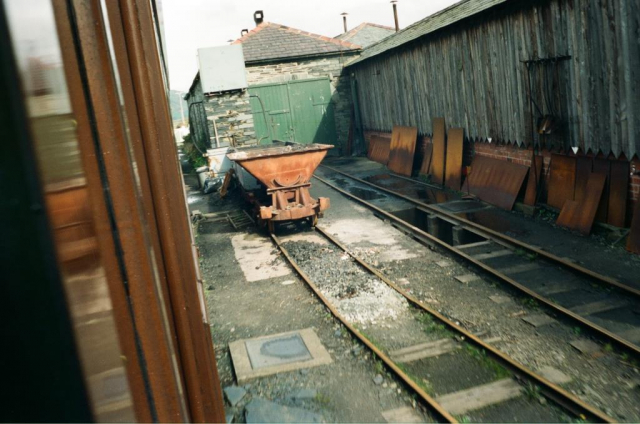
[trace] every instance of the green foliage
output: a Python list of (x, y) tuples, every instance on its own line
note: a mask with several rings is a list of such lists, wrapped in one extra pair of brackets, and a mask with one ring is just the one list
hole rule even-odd
[(525, 306), (531, 309), (538, 309), (539, 306), (537, 301), (533, 298), (531, 298), (525, 297), (527, 298), (522, 298), (520, 299), (520, 303), (524, 306)]
[(195, 146), (190, 134), (183, 137), (184, 142), (183, 149), (187, 157), (189, 162), (194, 170), (200, 167), (207, 165), (207, 161), (206, 159)]
[(540, 387), (530, 382), (529, 382), (525, 385), (524, 390), (524, 392), (527, 398), (531, 400), (538, 400), (540, 397)]
[(488, 357), (484, 349), (480, 349), (468, 343), (465, 346), (465, 350), (470, 356), (476, 360), (483, 366), (493, 371), (494, 379), (497, 380), (510, 377), (511, 373), (504, 367), (494, 360)]
[(433, 317), (429, 313), (419, 312), (418, 311), (417, 316), (418, 321), (422, 324), (424, 331), (428, 333), (445, 338), (454, 336), (451, 332), (447, 330), (445, 325), (439, 322), (435, 321)]

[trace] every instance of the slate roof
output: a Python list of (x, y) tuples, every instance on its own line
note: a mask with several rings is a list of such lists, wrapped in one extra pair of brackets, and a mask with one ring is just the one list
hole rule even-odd
[(337, 39), (357, 44), (365, 48), (370, 45), (375, 43), (395, 33), (395, 29), (391, 27), (365, 22), (352, 29), (345, 33), (339, 35), (335, 37)]
[(466, 18), (470, 17), (493, 7), (511, 0), (462, 0), (455, 4), (423, 19), (388, 37), (366, 48), (359, 57), (353, 60), (346, 65), (349, 66), (356, 64), (393, 49)]
[(361, 46), (350, 42), (310, 33), (278, 24), (267, 22), (263, 22), (247, 34), (236, 40), (231, 44), (242, 44), (244, 53), (245, 63), (269, 61), (276, 61), (280, 59), (290, 59), (302, 57), (329, 55), (347, 52), (353, 53), (361, 51)]

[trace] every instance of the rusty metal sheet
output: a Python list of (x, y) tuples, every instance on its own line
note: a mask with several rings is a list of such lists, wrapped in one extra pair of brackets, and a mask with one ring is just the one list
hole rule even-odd
[(610, 162), (609, 197), (607, 223), (619, 227), (624, 227), (626, 223), (626, 202), (630, 173), (630, 164), (626, 161), (619, 161), (615, 160)]
[(581, 202), (584, 198), (585, 195), (587, 182), (592, 171), (592, 163), (593, 159), (591, 157), (581, 156), (576, 158), (576, 173), (574, 195), (574, 200)]
[(598, 173), (603, 173), (606, 177), (605, 186), (596, 215), (596, 220), (600, 222), (607, 222), (609, 198), (610, 164), (610, 160), (599, 158), (593, 159), (593, 172)]
[(445, 175), (445, 186), (456, 191), (460, 190), (462, 174), (463, 146), (464, 138), (464, 130), (461, 128), (454, 128), (449, 130), (447, 140)]
[(547, 201), (547, 205), (560, 209), (563, 207), (566, 200), (573, 200), (574, 196), (576, 169), (576, 158), (557, 154), (552, 154)]
[(588, 179), (585, 191), (585, 198), (580, 202), (573, 200), (566, 201), (556, 222), (557, 225), (576, 230), (585, 235), (590, 233), (603, 192), (606, 181), (606, 175), (601, 173), (591, 173)]
[(634, 213), (632, 219), (629, 236), (627, 240), (626, 249), (631, 252), (638, 254), (640, 254), (640, 200), (637, 200), (634, 209)]
[(431, 173), (433, 182), (439, 184), (444, 184), (445, 152), (445, 122), (444, 118), (434, 118), (433, 121), (433, 135), (432, 133), (433, 144), (431, 164)]
[(432, 156), (433, 150), (433, 143), (429, 143), (424, 146), (425, 147), (422, 164), (421, 165), (419, 173), (422, 175), (428, 175), (431, 167)]
[(511, 210), (523, 183), (529, 169), (527, 166), (515, 164), (511, 162), (504, 161), (476, 155), (471, 165), (471, 172), (467, 179), (469, 192), (487, 202), (507, 210)]
[(370, 140), (369, 146), (370, 152), (368, 156), (370, 159), (386, 166), (388, 162), (389, 158), (390, 146), (390, 139), (385, 137), (376, 136), (372, 136)]
[(524, 200), (524, 204), (534, 206), (536, 202), (540, 178), (542, 173), (543, 157), (541, 156), (532, 155), (532, 166), (530, 167), (525, 194)]
[(395, 126), (393, 128), (391, 140), (388, 167), (392, 171), (402, 175), (409, 176), (412, 174), (413, 162), (417, 138), (417, 127)]

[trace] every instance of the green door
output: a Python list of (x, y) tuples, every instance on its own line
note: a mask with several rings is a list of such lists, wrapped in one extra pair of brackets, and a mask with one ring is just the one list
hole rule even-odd
[[(268, 143), (274, 139), (295, 141), (301, 143), (317, 143), (336, 144), (336, 135), (333, 105), (331, 101), (331, 94), (329, 78), (323, 78), (291, 81), (286, 83), (268, 84), (258, 85), (249, 87), (250, 98), (256, 135), (261, 144)], [(264, 107), (259, 103), (261, 99)]]
[(293, 81), (289, 82), (289, 94), (292, 113), (294, 133), (296, 141), (302, 143), (317, 143), (334, 144), (336, 141), (333, 105), (331, 102), (331, 94), (329, 80), (328, 79), (303, 80)]
[(260, 144), (268, 144), (274, 140), (293, 141), (293, 129), (288, 94), (288, 90), (286, 84), (266, 84), (249, 87), (250, 101), (254, 121), (254, 125), (256, 136)]

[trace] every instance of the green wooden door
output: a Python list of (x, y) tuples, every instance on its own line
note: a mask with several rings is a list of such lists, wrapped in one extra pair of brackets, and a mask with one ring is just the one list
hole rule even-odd
[[(298, 80), (285, 83), (257, 85), (249, 87), (250, 95), (259, 96), (264, 106), (264, 112), (258, 97), (250, 97), (256, 135), (261, 144), (268, 143), (274, 139), (295, 141), (301, 143), (317, 143), (336, 144), (336, 136), (333, 105), (331, 101), (330, 81), (327, 77), (317, 79)], [(267, 125), (272, 132), (269, 136)], [(267, 118), (265, 123), (265, 113)]]
[(254, 121), (254, 125), (256, 136), (260, 144), (268, 144), (274, 140), (293, 141), (293, 130), (291, 113), (289, 103), (288, 89), (286, 84), (266, 84), (249, 87), (250, 101)]
[(289, 94), (292, 113), (294, 133), (296, 141), (302, 143), (321, 143), (332, 144), (336, 142), (334, 115), (329, 79), (323, 78), (321, 79), (289, 81)]

